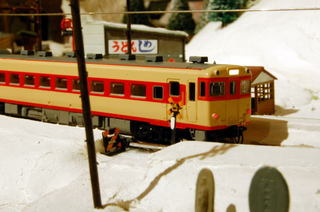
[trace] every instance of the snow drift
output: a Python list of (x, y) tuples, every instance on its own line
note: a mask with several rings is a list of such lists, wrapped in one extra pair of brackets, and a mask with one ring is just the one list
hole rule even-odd
[[(276, 85), (276, 104), (285, 108), (296, 108), (306, 105), (319, 98), (320, 86), (319, 82), (320, 72), (320, 21), (320, 11), (298, 11), (296, 12), (249, 12), (245, 13), (235, 22), (224, 28), (220, 27), (219, 23), (210, 23), (196, 35), (186, 47), (186, 55), (189, 56), (193, 55), (208, 56), (210, 62), (227, 63), (245, 65), (254, 65), (263, 66), (278, 78)], [(303, 8), (320, 7), (320, 2), (316, 0), (305, 0), (307, 1), (293, 0), (282, 1), (276, 0), (262, 0), (251, 9)], [(317, 109), (320, 109), (318, 102)]]

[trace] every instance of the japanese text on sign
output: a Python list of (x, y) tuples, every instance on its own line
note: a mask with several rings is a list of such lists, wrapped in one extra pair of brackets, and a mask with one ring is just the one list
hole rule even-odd
[[(157, 40), (132, 40), (131, 43), (131, 50), (133, 54), (157, 54), (158, 52), (158, 44)], [(128, 44), (127, 40), (109, 40), (108, 43), (108, 50), (109, 54), (125, 54), (128, 50)]]

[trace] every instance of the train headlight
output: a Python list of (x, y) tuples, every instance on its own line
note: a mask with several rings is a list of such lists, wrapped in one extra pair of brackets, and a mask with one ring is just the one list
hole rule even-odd
[(219, 114), (215, 113), (213, 113), (212, 116), (213, 119), (218, 119), (220, 117)]

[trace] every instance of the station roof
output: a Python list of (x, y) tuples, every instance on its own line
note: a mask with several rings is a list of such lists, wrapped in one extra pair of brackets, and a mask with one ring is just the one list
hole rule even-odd
[(252, 75), (251, 84), (253, 85), (266, 82), (272, 81), (277, 79), (276, 77), (266, 70), (265, 69), (263, 66), (245, 66), (251, 71)]

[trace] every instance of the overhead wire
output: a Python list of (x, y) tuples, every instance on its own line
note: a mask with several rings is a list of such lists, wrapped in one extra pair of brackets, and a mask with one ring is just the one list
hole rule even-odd
[[(79, 14), (83, 16), (90, 15), (115, 15), (122, 14), (126, 15), (141, 14), (155, 14), (176, 13), (223, 13), (228, 12), (232, 13), (245, 12), (289, 12), (310, 11), (320, 11), (320, 8), (316, 7), (312, 8), (290, 8), (268, 9), (230, 9), (208, 10), (177, 10), (155, 11), (139, 11), (107, 12), (83, 12)], [(71, 13), (0, 13), (0, 16), (71, 16)]]

